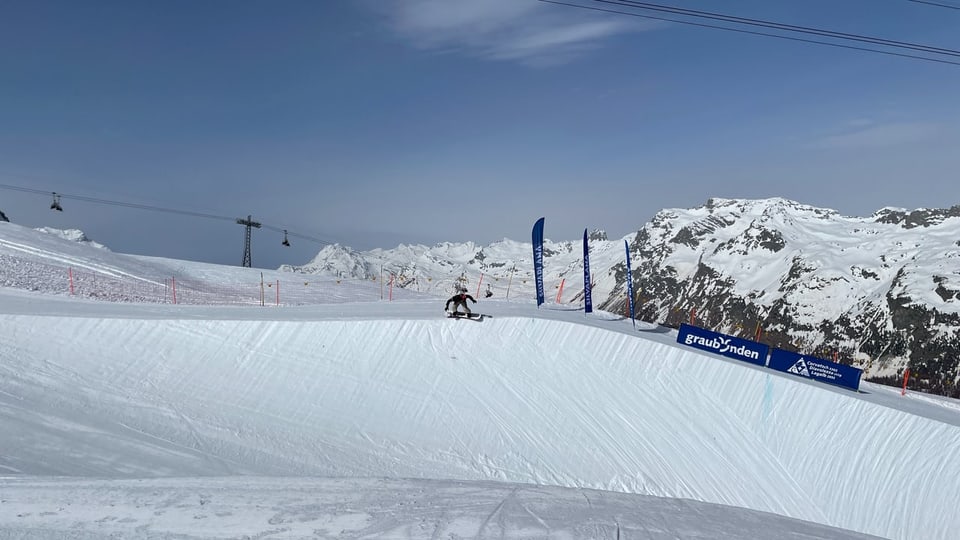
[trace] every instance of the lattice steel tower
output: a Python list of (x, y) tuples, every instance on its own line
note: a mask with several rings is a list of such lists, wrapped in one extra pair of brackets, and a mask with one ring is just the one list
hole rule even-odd
[(257, 228), (261, 228), (261, 223), (252, 221), (252, 216), (250, 214), (246, 220), (240, 219), (236, 220), (237, 224), (245, 225), (245, 245), (242, 266), (245, 267), (252, 267), (251, 248), (251, 233), (253, 227)]

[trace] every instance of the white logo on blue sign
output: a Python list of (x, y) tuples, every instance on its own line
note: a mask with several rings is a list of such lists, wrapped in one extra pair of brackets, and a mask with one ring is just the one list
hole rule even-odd
[(802, 356), (796, 363), (787, 370), (790, 373), (806, 377), (810, 377), (810, 373), (806, 364)]
[(709, 339), (704, 337), (692, 334), (687, 334), (684, 341), (685, 345), (696, 345), (709, 348), (714, 349), (720, 354), (732, 353), (747, 358), (758, 360), (760, 355), (757, 351), (751, 349), (745, 345), (736, 346), (731, 343), (731, 339), (718, 336)]

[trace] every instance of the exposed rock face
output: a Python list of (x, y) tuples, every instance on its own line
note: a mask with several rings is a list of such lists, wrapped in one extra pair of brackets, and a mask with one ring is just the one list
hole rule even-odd
[(591, 242), (594, 241), (607, 241), (608, 237), (606, 231), (599, 229), (595, 229), (589, 233), (588, 238)]

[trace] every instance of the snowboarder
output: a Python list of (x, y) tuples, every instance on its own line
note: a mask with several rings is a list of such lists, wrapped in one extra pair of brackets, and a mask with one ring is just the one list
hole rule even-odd
[(488, 298), (494, 295), (493, 291), (491, 290), (491, 286), (489, 283), (485, 292), (485, 297)]
[(453, 303), (454, 307), (452, 314), (459, 314), (459, 308), (462, 306), (467, 316), (471, 315), (471, 311), (467, 305), (467, 299), (476, 304), (476, 300), (471, 295), (467, 294), (466, 289), (461, 289), (459, 293), (447, 300), (445, 307), (445, 311), (449, 311), (450, 304)]

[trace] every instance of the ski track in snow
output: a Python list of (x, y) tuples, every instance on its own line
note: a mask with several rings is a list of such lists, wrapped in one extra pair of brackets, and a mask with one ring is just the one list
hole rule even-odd
[(153, 283), (154, 281), (142, 278), (141, 276), (120, 270), (115, 265), (99, 264), (92, 263), (87, 257), (72, 257), (59, 252), (42, 249), (32, 246), (13, 242), (0, 238), (0, 247), (25, 254), (38, 259), (72, 267), (85, 269), (113, 277), (121, 277)]
[(205, 479), (102, 480), (98, 479), (9, 479), (0, 505), (0, 538), (70, 539), (129, 538), (381, 538), (410, 539), (467, 538), (575, 538), (714, 539), (723, 540), (767, 538), (786, 540), (867, 540), (877, 538), (769, 514), (691, 501), (616, 493), (487, 482), (460, 482), (427, 480), (244, 478), (226, 477)]

